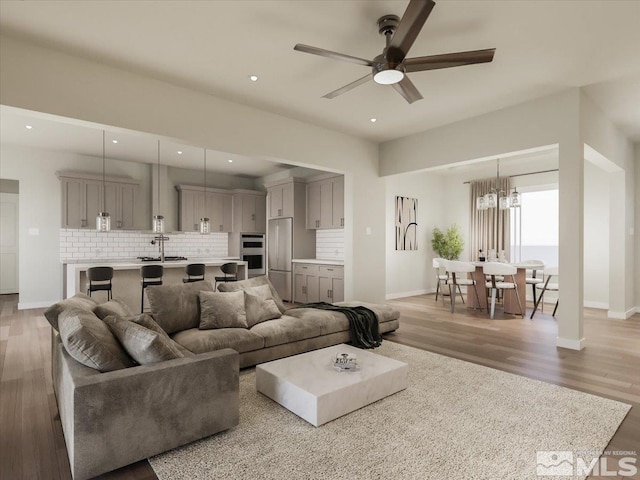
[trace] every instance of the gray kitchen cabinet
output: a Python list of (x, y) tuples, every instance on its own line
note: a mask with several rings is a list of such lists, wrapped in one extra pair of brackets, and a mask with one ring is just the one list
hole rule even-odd
[(77, 172), (56, 172), (62, 183), (62, 228), (84, 228), (95, 229), (96, 218), (99, 212), (106, 211), (111, 215), (111, 229), (134, 229), (136, 194), (139, 183), (132, 179), (116, 177), (105, 177), (104, 190), (104, 207), (103, 202), (103, 184), (101, 176)]
[(319, 268), (318, 279), (319, 295), (320, 301), (332, 303), (344, 300), (344, 269), (342, 266), (326, 265), (321, 265)]
[(204, 217), (209, 218), (211, 232), (231, 232), (233, 229), (233, 196), (225, 191), (216, 189), (206, 189), (206, 194), (202, 187), (186, 185), (177, 185), (179, 205), (179, 231), (199, 231), (199, 227), (200, 219)]
[(199, 231), (199, 221), (204, 211), (204, 192), (185, 189), (181, 189), (179, 195), (179, 231)]
[(294, 270), (294, 286), (295, 290), (294, 295), (294, 301), (298, 303), (308, 303), (320, 301), (318, 278), (319, 270), (318, 265), (310, 264), (296, 264)]
[(266, 197), (264, 193), (260, 192), (241, 192), (233, 194), (234, 227), (234, 231), (250, 233), (266, 233)]
[(233, 197), (230, 193), (207, 193), (207, 203), (208, 207), (206, 212), (210, 219), (212, 232), (233, 232), (233, 226), (232, 222), (233, 212)]
[(324, 265), (300, 263), (296, 263), (294, 270), (294, 301), (298, 303), (323, 302), (332, 303), (344, 300), (344, 267), (339, 265)]
[(293, 217), (294, 213), (294, 185), (293, 181), (288, 181), (288, 182), (268, 187), (269, 211), (269, 218)]
[(312, 181), (307, 184), (307, 229), (319, 229), (344, 228), (344, 176), (338, 176)]

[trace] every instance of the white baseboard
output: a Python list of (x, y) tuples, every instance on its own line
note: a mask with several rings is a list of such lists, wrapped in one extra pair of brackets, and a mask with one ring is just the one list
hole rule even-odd
[(569, 339), (557, 337), (556, 342), (557, 347), (575, 350), (581, 350), (585, 348), (585, 337), (579, 340)]
[(639, 307), (634, 307), (629, 310), (625, 312), (619, 311), (613, 311), (609, 310), (607, 314), (608, 318), (618, 319), (622, 319), (625, 320), (629, 318), (635, 314), (636, 312), (640, 311)]
[(47, 308), (52, 305), (56, 303), (61, 300), (49, 300), (51, 301), (31, 302), (18, 302), (18, 310), (24, 310), (42, 308)]
[(433, 289), (423, 289), (405, 292), (394, 293), (386, 294), (385, 299), (388, 300), (408, 297), (427, 294), (431, 293), (435, 293), (436, 289), (432, 288)]
[(609, 308), (609, 304), (604, 302), (600, 302), (584, 301), (583, 304), (584, 307), (589, 308), (599, 309), (608, 310)]

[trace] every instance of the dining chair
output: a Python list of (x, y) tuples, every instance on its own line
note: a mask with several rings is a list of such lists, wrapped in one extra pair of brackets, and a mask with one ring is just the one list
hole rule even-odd
[(451, 312), (454, 313), (455, 305), (455, 300), (457, 295), (456, 288), (457, 287), (463, 302), (465, 304), (460, 285), (473, 286), (477, 298), (479, 299), (475, 280), (469, 275), (475, 272), (476, 268), (475, 264), (467, 262), (455, 261), (447, 261), (446, 270), (449, 277), (447, 281), (449, 289), (451, 304)]
[(89, 281), (87, 284), (87, 293), (90, 297), (94, 291), (107, 291), (107, 300), (112, 300), (112, 288), (113, 268), (108, 266), (99, 266), (87, 269), (87, 278)]
[(448, 261), (442, 258), (434, 258), (432, 261), (432, 267), (434, 268), (436, 275), (437, 284), (435, 301), (437, 302), (439, 293), (442, 298), (443, 305), (444, 307), (444, 295), (441, 291), (441, 286), (447, 285), (448, 276), (446, 272), (446, 265)]
[[(491, 290), (491, 295), (490, 318), (493, 320), (495, 308), (496, 295), (499, 290), (514, 290), (522, 317), (523, 319), (525, 315), (525, 311), (523, 310), (515, 278), (518, 269), (515, 266), (508, 264), (496, 262), (488, 262), (483, 265), (483, 272), (485, 276), (489, 276), (490, 278), (486, 283), (486, 288)], [(510, 276), (512, 281), (505, 281)], [(498, 280), (499, 277), (503, 277), (502, 281)]]
[[(536, 285), (536, 289), (540, 290), (538, 298), (535, 304), (529, 319), (533, 319), (534, 315), (537, 310), (538, 306), (543, 300), (544, 294), (548, 291), (552, 291), (559, 292), (559, 284), (558, 279), (559, 275), (559, 271), (558, 267), (549, 267), (544, 269), (544, 283), (540, 283)], [(558, 307), (559, 299), (556, 302), (552, 315), (555, 316)], [(556, 277), (554, 282), (550, 281), (555, 277)]]
[(543, 277), (537, 274), (543, 272), (545, 266), (543, 262), (539, 260), (526, 260), (519, 263), (520, 266), (524, 266), (526, 269), (526, 284), (532, 287), (533, 302), (535, 306), (536, 300), (537, 295), (536, 294), (537, 290), (536, 285), (543, 283), (544, 281)]

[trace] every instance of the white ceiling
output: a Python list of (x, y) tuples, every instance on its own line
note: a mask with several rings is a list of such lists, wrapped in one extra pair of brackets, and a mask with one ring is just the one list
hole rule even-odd
[[(4, 34), (16, 36), (184, 86), (380, 142), (467, 118), (573, 87), (590, 86), (585, 92), (622, 128), (636, 140), (640, 140), (638, 98), (640, 90), (640, 1), (557, 1), (469, 1), (439, 0), (409, 55), (416, 56), (496, 47), (494, 63), (409, 74), (425, 99), (409, 105), (390, 87), (369, 83), (330, 101), (321, 96), (366, 74), (367, 68), (293, 51), (295, 43), (303, 43), (370, 59), (381, 52), (385, 40), (377, 33), (376, 20), (386, 13), (402, 14), (408, 1), (273, 1), (265, 0), (219, 1), (94, 1), (0, 2), (0, 26)], [(258, 83), (248, 80), (250, 74), (260, 75)]]

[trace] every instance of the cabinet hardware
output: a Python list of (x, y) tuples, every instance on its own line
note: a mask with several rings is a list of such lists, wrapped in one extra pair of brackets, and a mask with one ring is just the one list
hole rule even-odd
[(86, 227), (87, 225), (87, 221), (86, 219), (82, 219), (81, 222), (81, 227)]
[(253, 221), (255, 221), (255, 214), (252, 214), (251, 219)]
[(330, 295), (331, 291), (329, 290), (327, 290), (327, 297), (330, 298), (331, 298), (331, 293)]
[(333, 291), (331, 290), (329, 290), (329, 298), (333, 299)]
[(223, 230), (223, 225), (220, 225), (219, 227), (219, 231), (222, 232)]
[(194, 231), (197, 230), (198, 230), (198, 225), (196, 224), (194, 224)]
[(341, 220), (340, 225), (343, 226), (344, 226), (344, 218), (341, 218)]
[(306, 286), (302, 286), (302, 293), (305, 294), (307, 293), (307, 288)]

